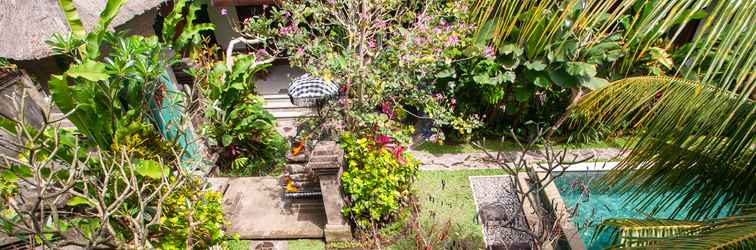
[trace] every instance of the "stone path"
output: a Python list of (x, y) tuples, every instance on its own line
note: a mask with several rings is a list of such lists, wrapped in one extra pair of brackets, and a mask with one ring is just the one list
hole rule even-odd
[[(432, 154), (424, 151), (410, 150), (414, 157), (421, 162), (420, 170), (454, 170), (477, 169), (495, 169), (500, 168), (495, 162), (491, 161), (489, 157), (483, 152), (465, 153)], [(574, 155), (578, 159), (582, 159), (593, 154), (594, 160), (609, 161), (614, 161), (619, 159), (622, 154), (620, 149), (612, 148), (603, 148), (599, 149), (582, 149), (568, 150), (566, 160), (571, 160)], [(540, 162), (545, 161), (544, 156), (539, 152), (534, 151), (525, 155), (525, 160), (529, 162)], [(505, 152), (510, 159), (515, 159), (519, 158), (520, 152)]]
[(501, 176), (473, 176), (469, 177), (470, 184), (478, 213), (478, 218), (481, 223), (484, 236), (484, 241), (486, 245), (486, 249), (531, 249), (529, 244), (530, 240), (528, 235), (518, 230), (528, 230), (528, 225), (522, 207), (517, 199), (517, 195), (514, 191), (511, 175), (503, 175)]

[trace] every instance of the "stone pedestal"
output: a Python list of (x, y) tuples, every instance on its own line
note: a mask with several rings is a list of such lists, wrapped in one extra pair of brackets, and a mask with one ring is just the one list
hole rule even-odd
[(324, 230), (326, 242), (341, 241), (352, 240), (351, 229), (349, 225), (342, 215), (341, 211), (344, 205), (339, 180), (339, 171), (342, 165), (343, 152), (334, 141), (327, 141), (325, 142), (319, 142), (314, 148), (308, 164), (308, 168), (312, 169), (318, 177), (326, 215), (326, 224)]

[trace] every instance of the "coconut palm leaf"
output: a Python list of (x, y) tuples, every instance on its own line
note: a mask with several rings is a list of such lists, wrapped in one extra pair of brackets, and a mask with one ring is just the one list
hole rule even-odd
[(752, 100), (743, 99), (743, 95), (712, 86), (681, 79), (665, 77), (635, 77), (617, 81), (606, 87), (589, 94), (574, 108), (586, 115), (586, 127), (602, 124), (620, 127), (631, 121), (630, 126), (638, 131), (627, 148), (631, 152), (616, 169), (605, 176), (605, 188), (629, 195), (629, 201), (644, 209), (651, 209), (652, 214), (670, 209), (674, 209), (672, 217), (689, 210), (685, 215), (691, 219), (711, 218), (724, 214), (734, 214), (738, 210), (735, 204), (756, 203), (756, 152), (751, 145), (755, 141), (756, 109)]
[(636, 241), (639, 238), (664, 238), (684, 235), (692, 229), (699, 227), (703, 224), (703, 222), (676, 220), (651, 220), (637, 219), (615, 218), (605, 220), (598, 225), (592, 239), (594, 241), (600, 236), (604, 234), (608, 234), (612, 245), (618, 247), (633, 247), (650, 246), (647, 242)]
[(596, 235), (606, 232), (611, 232), (611, 239), (615, 245), (611, 248), (634, 249), (756, 249), (756, 209), (744, 209), (744, 214), (699, 222), (667, 220), (640, 220), (618, 219), (607, 220), (600, 225)]

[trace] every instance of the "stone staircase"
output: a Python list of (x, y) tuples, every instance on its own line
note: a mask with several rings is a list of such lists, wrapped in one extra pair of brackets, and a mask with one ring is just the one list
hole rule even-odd
[(282, 94), (274, 94), (272, 95), (263, 95), (265, 102), (264, 108), (272, 114), (277, 119), (277, 130), (285, 137), (292, 137), (296, 135), (296, 118), (310, 117), (314, 116), (316, 112), (312, 107), (299, 107), (292, 104), (288, 95)]
[[(224, 177), (208, 178), (209, 188), (223, 193), (223, 206), (226, 219), (230, 222), (226, 232), (237, 235), (242, 239), (259, 241), (314, 238), (329, 241), (341, 241), (351, 239), (351, 229), (341, 214), (343, 202), (338, 181), (338, 172), (341, 162), (342, 153), (336, 142), (317, 142), (315, 146), (295, 156), (288, 152), (284, 176), (280, 177), (269, 176), (228, 178)], [(277, 130), (286, 138), (296, 136), (297, 118), (314, 116), (316, 111), (312, 108), (294, 106), (287, 95), (262, 95), (266, 102), (264, 106), (277, 120)], [(297, 189), (290, 193), (286, 184), (296, 184)]]

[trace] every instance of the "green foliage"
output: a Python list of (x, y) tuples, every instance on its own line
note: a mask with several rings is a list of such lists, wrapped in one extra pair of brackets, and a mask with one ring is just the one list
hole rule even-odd
[(341, 211), (344, 215), (352, 218), (360, 229), (368, 229), (372, 226), (377, 226), (390, 221), (397, 215), (401, 207), (405, 205), (410, 194), (411, 185), (414, 181), (417, 170), (419, 164), (408, 153), (404, 152), (402, 147), (396, 145), (392, 148), (386, 144), (380, 144), (371, 138), (358, 138), (349, 133), (345, 133), (342, 138), (342, 146), (345, 151), (345, 158), (347, 165), (341, 177), (341, 184), (347, 198), (347, 206)]
[(199, 249), (206, 249), (211, 246), (222, 243), (225, 238), (223, 231), (224, 225), (223, 212), (221, 203), (222, 199), (222, 195), (218, 192), (208, 191), (201, 192), (198, 188), (202, 184), (196, 180), (175, 191), (163, 202), (163, 213), (160, 219), (160, 232), (155, 245), (163, 249), (187, 249), (187, 239), (191, 236), (192, 248)]
[(207, 130), (211, 134), (222, 151), (219, 161), (223, 170), (233, 175), (259, 175), (269, 171), (274, 167), (282, 165), (288, 145), (286, 141), (275, 129), (275, 118), (263, 108), (263, 99), (254, 94), (255, 87), (253, 77), (258, 71), (268, 68), (269, 64), (257, 64), (254, 56), (242, 55), (236, 57), (232, 70), (220, 63), (216, 64), (208, 75), (208, 86), (205, 94), (212, 103), (206, 114), (210, 122), (207, 126)]
[[(187, 46), (197, 46), (202, 41), (200, 32), (205, 31), (210, 31), (214, 30), (214, 25), (205, 23), (201, 24), (195, 24), (194, 21), (196, 18), (196, 12), (201, 9), (201, 1), (190, 1), (188, 9), (185, 13), (184, 10), (186, 6), (187, 0), (180, 0), (176, 1), (173, 1), (173, 10), (164, 19), (161, 36), (163, 41), (172, 46), (170, 47), (176, 51), (180, 51)], [(182, 29), (182, 33), (178, 34), (176, 32), (178, 23), (183, 23)]]
[[(186, 239), (190, 239), (196, 247), (203, 248), (221, 241), (223, 218), (219, 194), (203, 191), (199, 181), (183, 172), (180, 149), (172, 142), (166, 140), (151, 123), (154, 112), (150, 107), (159, 106), (166, 91), (158, 79), (178, 58), (170, 52), (172, 46), (158, 41), (157, 37), (127, 36), (122, 32), (110, 31), (108, 27), (124, 1), (118, 0), (108, 1), (97, 23), (90, 33), (85, 32), (72, 1), (59, 0), (73, 33), (64, 36), (57, 34), (48, 41), (54, 52), (69, 57), (72, 63), (63, 74), (51, 76), (49, 84), (53, 100), (58, 107), (77, 128), (73, 130), (59, 129), (57, 123), (45, 123), (39, 129), (0, 118), (3, 129), (15, 136), (20, 152), (17, 159), (0, 164), (0, 192), (3, 212), (0, 216), (5, 232), (54, 250), (71, 244), (86, 248), (148, 249), (156, 247), (178, 249), (188, 248)], [(181, 42), (189, 44), (198, 38), (191, 34), (202, 27), (196, 27), (175, 35), (184, 37)], [(28, 202), (27, 190), (34, 190), (38, 202)], [(20, 192), (17, 183), (25, 183)], [(193, 13), (188, 18), (189, 24), (194, 17)]]

